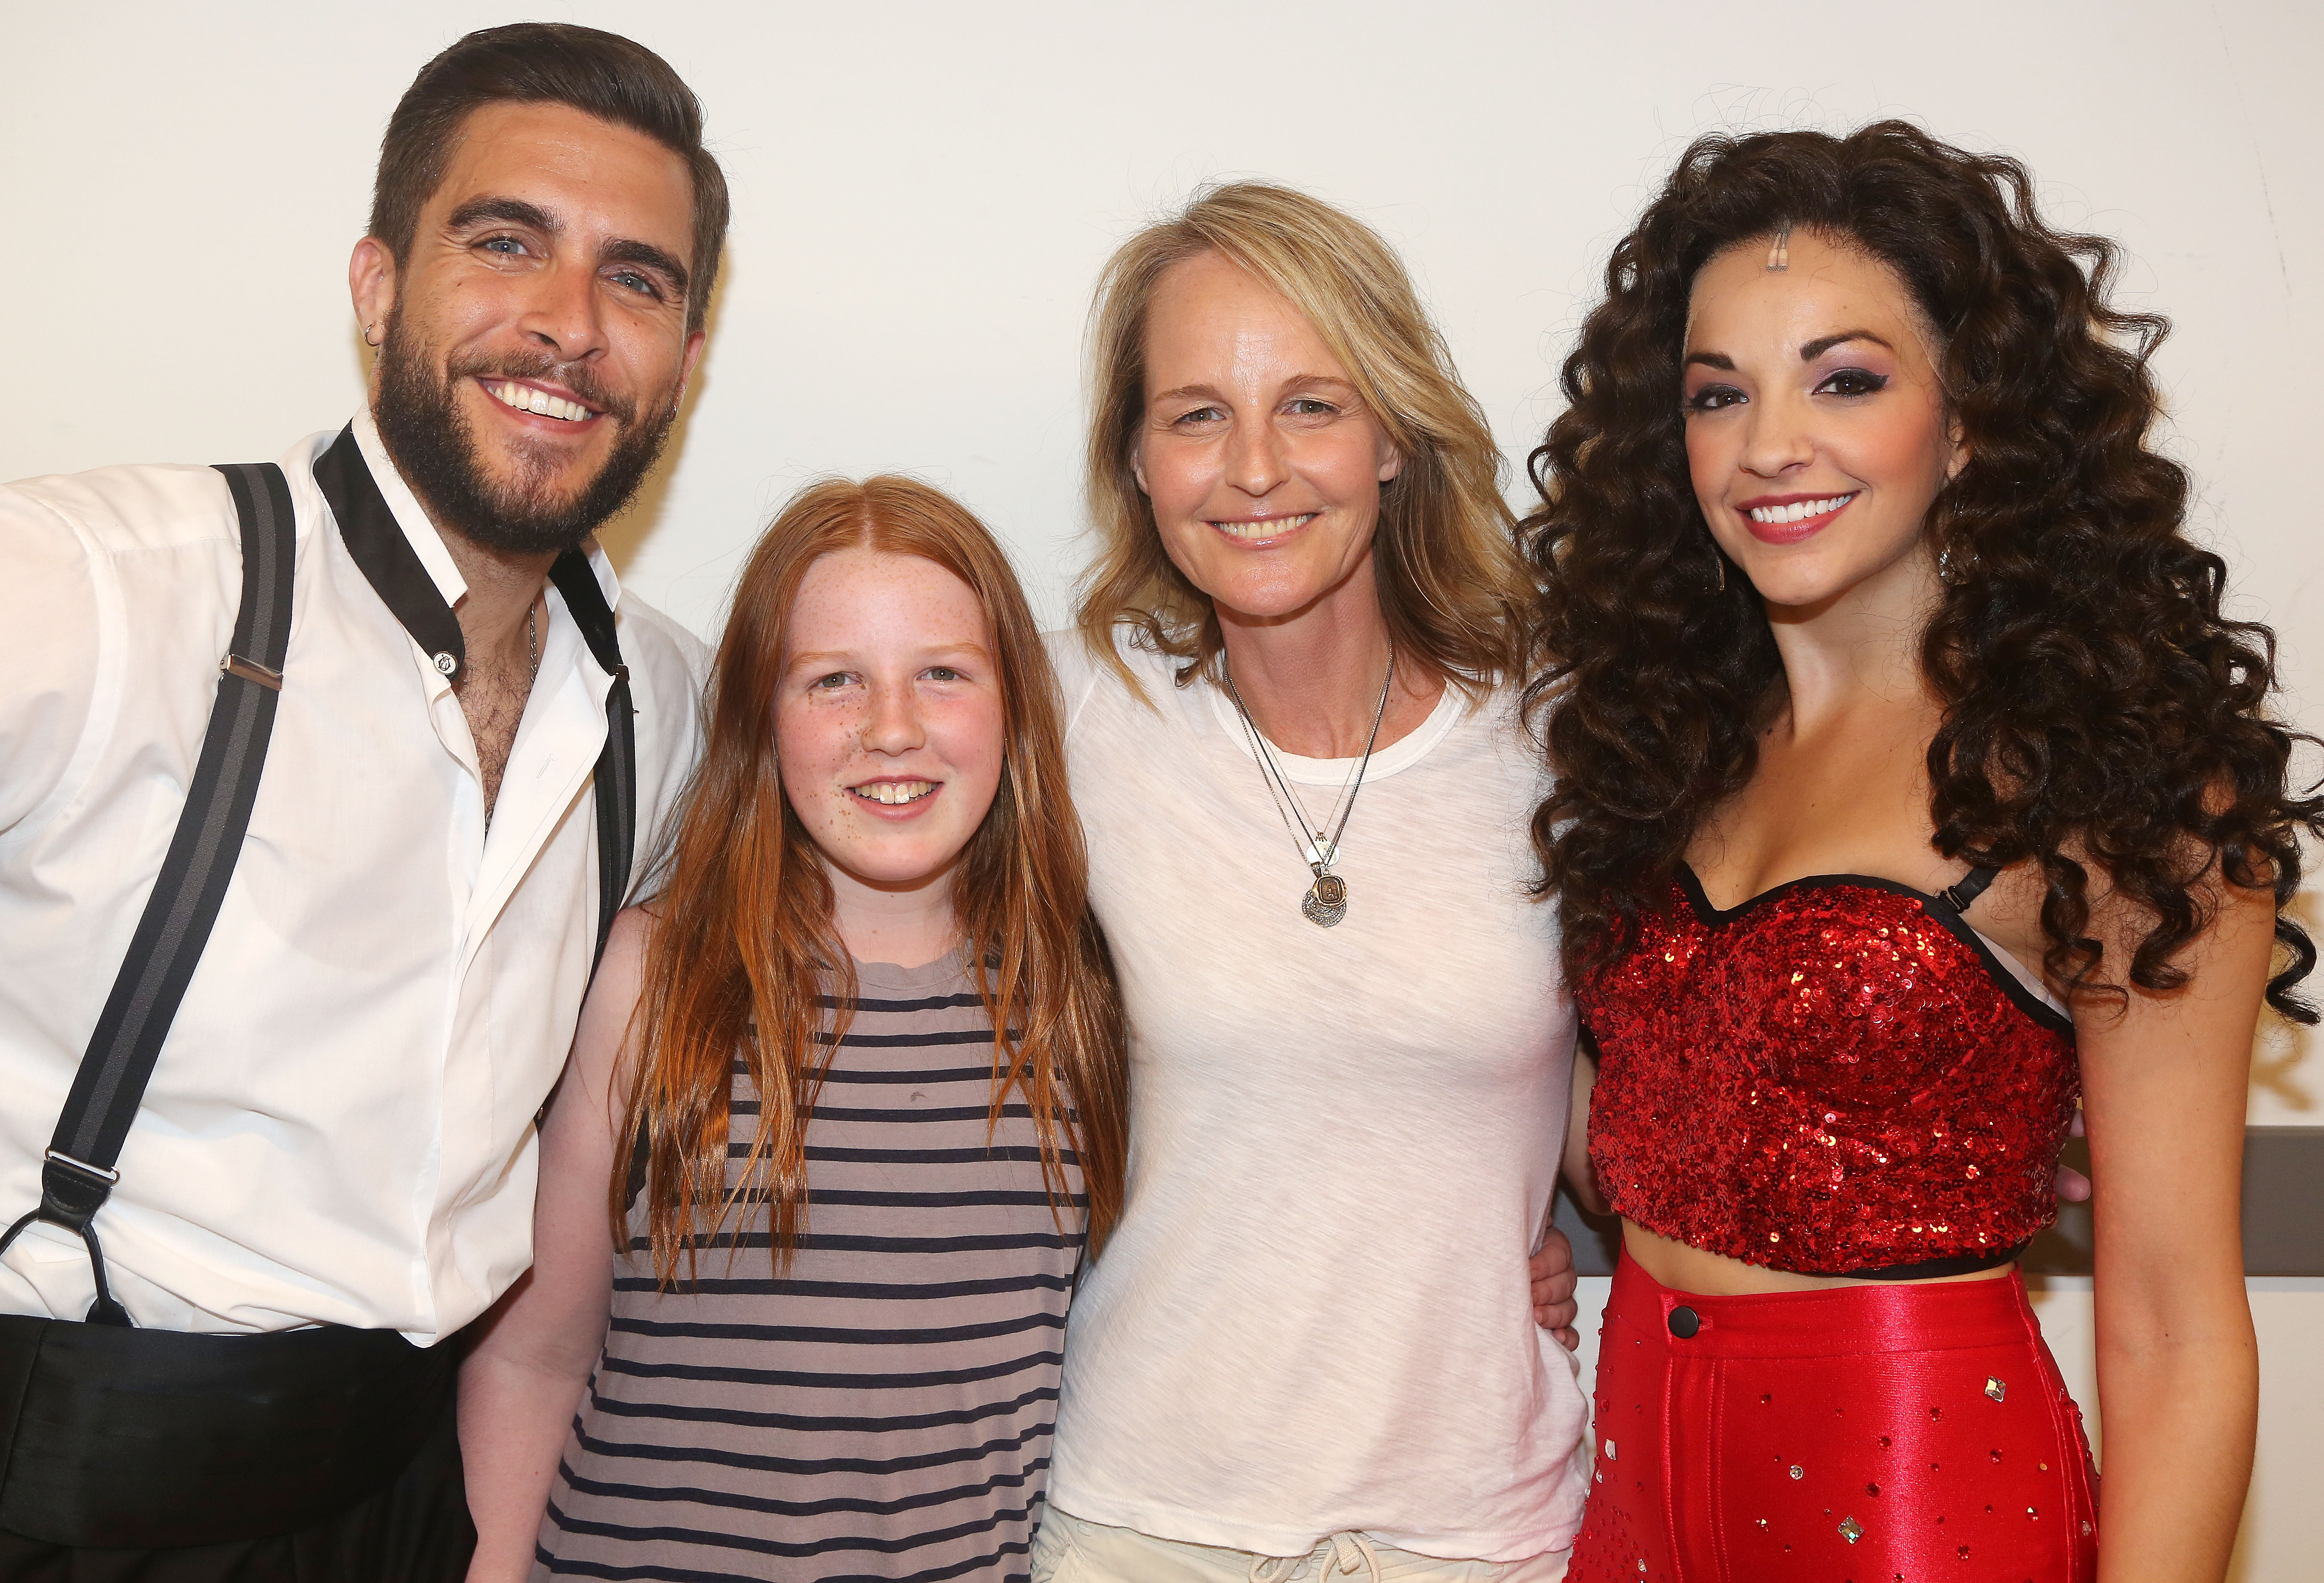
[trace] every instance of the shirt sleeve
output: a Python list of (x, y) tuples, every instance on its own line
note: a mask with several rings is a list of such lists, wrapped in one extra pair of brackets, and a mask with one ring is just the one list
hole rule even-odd
[(7, 634), (8, 662), (0, 668), (0, 835), (13, 830), (56, 793), (68, 773), (88, 724), (96, 686), (98, 653), (98, 605), (95, 567), (86, 542), (64, 517), (22, 486), (0, 485), (0, 633)]

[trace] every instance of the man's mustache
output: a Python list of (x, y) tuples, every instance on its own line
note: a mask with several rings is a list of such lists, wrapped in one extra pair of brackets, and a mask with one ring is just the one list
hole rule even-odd
[(448, 383), (469, 378), (533, 379), (562, 387), (591, 408), (614, 417), (624, 429), (633, 423), (636, 416), (635, 401), (609, 393), (585, 364), (562, 362), (546, 352), (536, 354), (511, 353), (470, 356), (452, 361), (447, 369)]

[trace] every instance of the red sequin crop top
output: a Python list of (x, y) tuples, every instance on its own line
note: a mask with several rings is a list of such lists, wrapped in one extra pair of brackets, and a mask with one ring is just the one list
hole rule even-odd
[(1760, 1266), (1811, 1274), (1904, 1273), (1927, 1262), (2004, 1257), (2055, 1218), (2054, 1165), (2080, 1089), (2071, 1023), (2007, 970), (1948, 901), (1886, 881), (1849, 875), (1787, 883), (1726, 912), (1712, 908), (1693, 873), (1683, 866), (1670, 909), (1643, 918), (1629, 949), (1576, 986), (1576, 1001), (1600, 1057), (1590, 1116), (1591, 1154), (1602, 1190), (1620, 1215), (1660, 1235)]

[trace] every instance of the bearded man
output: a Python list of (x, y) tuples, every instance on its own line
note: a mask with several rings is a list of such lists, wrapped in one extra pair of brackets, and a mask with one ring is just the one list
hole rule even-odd
[(457, 1578), (472, 1545), (455, 1426), (453, 1335), (489, 1308), (529, 1266), (537, 1114), (560, 1069), (602, 937), (696, 754), (701, 647), (621, 588), (590, 534), (628, 500), (659, 454), (696, 358), (728, 211), (695, 95), (649, 50), (595, 29), (528, 24), (470, 34), (425, 67), (392, 116), (349, 284), (364, 340), (378, 348), (366, 411), (263, 467), (130, 466), (0, 486), (0, 625), (14, 650), (0, 687), (0, 1578), (72, 1580)]

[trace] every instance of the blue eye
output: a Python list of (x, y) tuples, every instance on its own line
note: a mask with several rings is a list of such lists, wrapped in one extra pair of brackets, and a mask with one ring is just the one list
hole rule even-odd
[(525, 252), (524, 245), (519, 239), (506, 236), (493, 236), (480, 242), (477, 245), (485, 250), (499, 253), (504, 255), (516, 255)]

